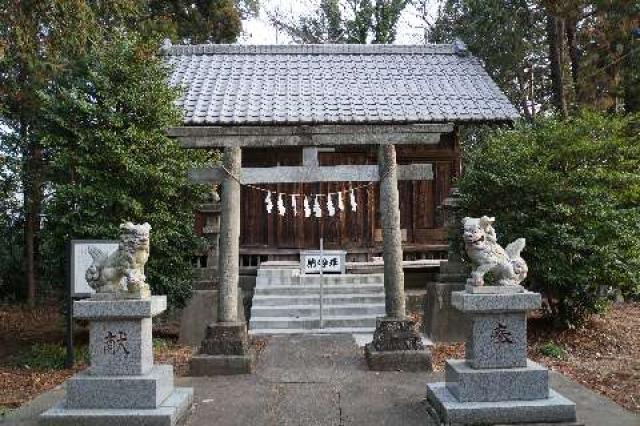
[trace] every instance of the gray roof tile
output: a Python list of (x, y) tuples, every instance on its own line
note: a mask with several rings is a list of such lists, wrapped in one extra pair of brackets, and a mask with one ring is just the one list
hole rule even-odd
[(184, 89), (177, 105), (184, 110), (184, 124), (189, 125), (204, 125), (360, 123), (418, 123), (441, 122), (508, 121), (517, 119), (519, 114), (482, 67), (480, 61), (465, 52), (457, 53), (452, 45), (401, 46), (391, 45), (305, 45), (283, 46), (199, 45), (195, 46), (173, 46), (164, 51), (165, 59), (171, 68), (170, 84)]

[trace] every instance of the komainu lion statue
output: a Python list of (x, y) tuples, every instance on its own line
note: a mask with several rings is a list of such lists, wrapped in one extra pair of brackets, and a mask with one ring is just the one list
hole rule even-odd
[(149, 256), (151, 226), (147, 223), (141, 224), (134, 224), (129, 221), (119, 226), (121, 233), (118, 250), (109, 254), (94, 246), (89, 246), (88, 251), (94, 261), (87, 270), (85, 275), (88, 285), (99, 293), (121, 293), (126, 292), (133, 296), (146, 297), (151, 294), (144, 273), (144, 268)]
[(463, 236), (466, 251), (473, 264), (473, 268), (471, 274), (470, 283), (475, 286), (484, 286), (484, 275), (489, 273), (495, 278), (496, 284), (501, 286), (518, 285), (526, 278), (528, 270), (527, 264), (520, 255), (525, 246), (525, 238), (520, 238), (503, 248), (498, 244), (496, 234), (492, 225), (496, 219), (484, 216), (480, 218), (471, 218), (467, 217), (463, 219)]

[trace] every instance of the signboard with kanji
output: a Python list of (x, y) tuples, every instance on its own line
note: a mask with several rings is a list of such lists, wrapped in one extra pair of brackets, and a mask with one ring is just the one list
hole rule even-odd
[(346, 271), (346, 251), (332, 250), (323, 251), (321, 256), (320, 251), (317, 250), (313, 251), (302, 251), (300, 255), (301, 267), (302, 274), (319, 274), (322, 269), (322, 273), (339, 274), (344, 274)]

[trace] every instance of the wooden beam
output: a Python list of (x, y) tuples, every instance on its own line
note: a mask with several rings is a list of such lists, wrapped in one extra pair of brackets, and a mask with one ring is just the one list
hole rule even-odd
[[(300, 183), (323, 182), (342, 182), (346, 181), (357, 182), (370, 182), (379, 180), (378, 165), (342, 165), (340, 166), (324, 166), (320, 167), (298, 166), (286, 166), (255, 168), (242, 168), (240, 180), (243, 184), (274, 183)], [(398, 180), (433, 180), (432, 164), (397, 165)], [(189, 171), (188, 177), (191, 182), (204, 184), (219, 183), (224, 180), (226, 173), (222, 167), (211, 167), (213, 168), (193, 169)]]
[(297, 126), (231, 126), (227, 127), (215, 126), (194, 126), (176, 127), (167, 129), (168, 135), (179, 139), (183, 147), (188, 148), (250, 147), (311, 146), (366, 145), (397, 144), (438, 144), (440, 140), (440, 134), (452, 132), (454, 128), (453, 124), (441, 124), (379, 125), (319, 125), (311, 126), (307, 125)]

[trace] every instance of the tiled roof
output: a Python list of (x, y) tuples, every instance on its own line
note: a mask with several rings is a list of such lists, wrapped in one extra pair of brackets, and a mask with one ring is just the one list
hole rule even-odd
[(512, 121), (520, 116), (482, 67), (480, 61), (458, 45), (415, 46), (373, 45), (298, 45), (258, 46), (224, 45), (171, 46), (164, 49), (165, 59), (172, 69), (170, 83), (184, 90), (177, 104), (184, 110), (184, 125), (322, 124), (357, 124)]

